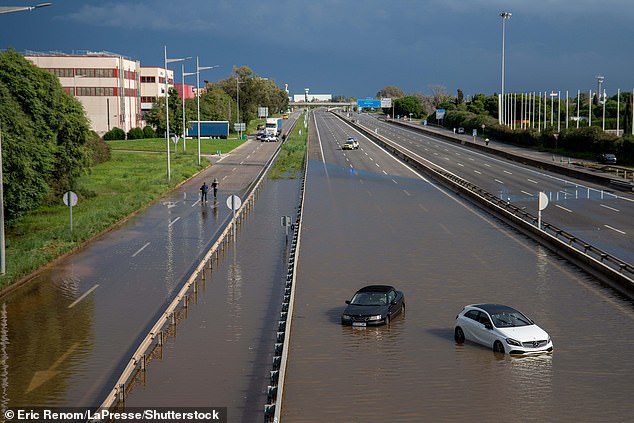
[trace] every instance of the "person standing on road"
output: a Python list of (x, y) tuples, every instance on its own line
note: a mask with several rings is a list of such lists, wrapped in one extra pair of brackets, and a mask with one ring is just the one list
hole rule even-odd
[(207, 195), (209, 187), (208, 186), (205, 181), (201, 187), (200, 186), (201, 196), (201, 202), (207, 202)]
[(216, 178), (215, 177), (211, 185), (213, 189), (213, 191), (214, 201), (217, 197), (217, 191), (219, 184)]

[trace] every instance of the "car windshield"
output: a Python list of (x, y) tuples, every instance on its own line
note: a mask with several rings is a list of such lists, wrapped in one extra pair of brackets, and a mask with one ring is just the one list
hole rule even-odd
[(372, 306), (376, 306), (385, 305), (387, 302), (386, 295), (385, 293), (367, 292), (361, 292), (355, 294), (351, 300), (350, 304), (355, 305)]
[(534, 323), (531, 320), (518, 311), (507, 311), (491, 315), (494, 326), (499, 327), (517, 327), (531, 325)]

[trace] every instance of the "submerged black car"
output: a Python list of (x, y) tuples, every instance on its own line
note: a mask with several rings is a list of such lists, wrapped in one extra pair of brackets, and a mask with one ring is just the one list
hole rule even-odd
[(363, 288), (356, 292), (352, 299), (346, 302), (347, 306), (342, 315), (341, 320), (342, 324), (362, 327), (376, 325), (389, 324), (391, 320), (400, 313), (404, 313), (405, 309), (404, 295), (402, 291), (397, 291), (394, 287), (385, 285), (371, 285)]

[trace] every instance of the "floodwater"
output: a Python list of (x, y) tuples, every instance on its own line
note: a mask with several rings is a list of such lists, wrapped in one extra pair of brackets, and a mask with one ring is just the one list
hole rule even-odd
[[(633, 420), (634, 361), (630, 358), (634, 347), (634, 307), (631, 303), (564, 260), (476, 208), (420, 179), (388, 176), (309, 161), (296, 297), (281, 422), (402, 422), (473, 421), (624, 422)], [(454, 318), (464, 305), (480, 302), (495, 302), (517, 307), (550, 333), (555, 347), (554, 354), (523, 358), (495, 355), (491, 350), (472, 344), (456, 345), (453, 339)], [(389, 327), (369, 328), (342, 327), (339, 320), (347, 299), (360, 287), (371, 284), (390, 284), (405, 292), (406, 317), (395, 319)]]
[(145, 407), (176, 404), (180, 407), (228, 407), (229, 422), (262, 422), (274, 346), (286, 275), (286, 250), (285, 231), (280, 225), (280, 217), (286, 215), (295, 217), (299, 191), (299, 180), (268, 180), (259, 194), (253, 210), (249, 212), (238, 232), (236, 240), (227, 247), (200, 288), (194, 304), (188, 306), (187, 317), (178, 324), (175, 336), (166, 341), (159, 358), (150, 363), (143, 378), (137, 380), (125, 403), (125, 407)]

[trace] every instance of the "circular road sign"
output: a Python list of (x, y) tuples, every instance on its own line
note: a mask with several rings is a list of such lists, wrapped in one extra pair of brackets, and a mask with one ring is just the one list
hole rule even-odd
[(77, 194), (71, 191), (69, 191), (63, 194), (63, 201), (66, 206), (75, 206), (77, 203), (78, 199)]
[(232, 195), (227, 198), (227, 199), (226, 203), (228, 208), (234, 211), (236, 211), (240, 208), (241, 204), (241, 198), (236, 195)]

